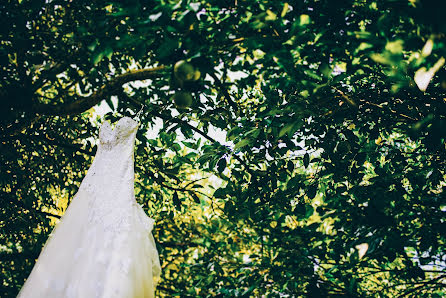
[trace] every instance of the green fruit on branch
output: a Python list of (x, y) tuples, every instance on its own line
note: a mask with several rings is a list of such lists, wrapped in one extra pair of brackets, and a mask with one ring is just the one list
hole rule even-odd
[(192, 64), (189, 63), (184, 60), (179, 60), (174, 66), (174, 74), (176, 78), (182, 81), (189, 81), (193, 80), (195, 70)]
[(172, 98), (176, 107), (179, 109), (186, 109), (191, 106), (193, 102), (193, 98), (190, 92), (179, 91), (175, 93)]
[(174, 75), (178, 80), (183, 81), (195, 81), (199, 79), (201, 75), (200, 71), (195, 69), (193, 65), (189, 63), (184, 60), (179, 60), (174, 66)]

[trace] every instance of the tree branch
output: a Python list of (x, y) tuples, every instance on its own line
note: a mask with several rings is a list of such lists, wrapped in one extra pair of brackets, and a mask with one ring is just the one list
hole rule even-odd
[(236, 111), (238, 111), (238, 107), (237, 105), (232, 99), (230, 95), (222, 83), (214, 73), (210, 74), (210, 75), (214, 80), (216, 84), (220, 89), (220, 91), (221, 91), (228, 102), (234, 109)]
[(31, 106), (31, 111), (38, 114), (55, 115), (70, 115), (84, 112), (97, 104), (107, 97), (114, 94), (114, 92), (124, 84), (133, 81), (151, 79), (161, 76), (160, 70), (164, 70), (165, 66), (161, 66), (153, 68), (129, 71), (112, 79), (101, 87), (91, 95), (87, 97), (83, 97), (70, 103), (54, 105), (50, 104), (36, 103)]

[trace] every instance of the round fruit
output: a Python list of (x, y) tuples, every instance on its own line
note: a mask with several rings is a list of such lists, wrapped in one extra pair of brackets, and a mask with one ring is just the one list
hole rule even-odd
[(191, 106), (193, 102), (193, 98), (191, 94), (192, 93), (181, 91), (177, 92), (173, 95), (173, 100), (176, 107), (180, 109), (185, 109)]
[(193, 65), (189, 63), (184, 60), (179, 60), (174, 66), (174, 74), (176, 78), (182, 81), (190, 81), (194, 80), (195, 74), (195, 69)]

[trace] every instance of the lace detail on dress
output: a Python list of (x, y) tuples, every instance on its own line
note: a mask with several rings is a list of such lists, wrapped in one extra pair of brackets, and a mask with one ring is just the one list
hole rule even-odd
[(99, 136), (101, 147), (109, 150), (114, 148), (117, 144), (128, 143), (129, 139), (135, 131), (139, 125), (139, 123), (128, 117), (122, 117), (116, 124), (113, 130), (110, 123), (106, 121), (102, 125), (99, 132)]
[(113, 139), (114, 138), (113, 131), (109, 122), (108, 123), (107, 121), (103, 123), (99, 131), (99, 140), (101, 145), (108, 144), (110, 148), (111, 147)]

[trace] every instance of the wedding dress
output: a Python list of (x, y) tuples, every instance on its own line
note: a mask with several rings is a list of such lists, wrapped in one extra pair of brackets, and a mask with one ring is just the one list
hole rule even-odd
[(133, 155), (135, 138), (139, 123), (128, 117), (122, 117), (113, 130), (107, 121), (100, 127), (98, 149), (94, 160), (82, 182), (78, 191), (66, 211), (50, 235), (30, 275), (19, 293), (20, 298), (36, 297), (55, 298), (88, 298), (93, 297), (108, 298), (117, 297), (121, 298), (152, 297), (161, 271), (158, 254), (152, 232), (154, 220), (147, 216), (140, 205), (135, 201), (134, 190), (134, 172)]

